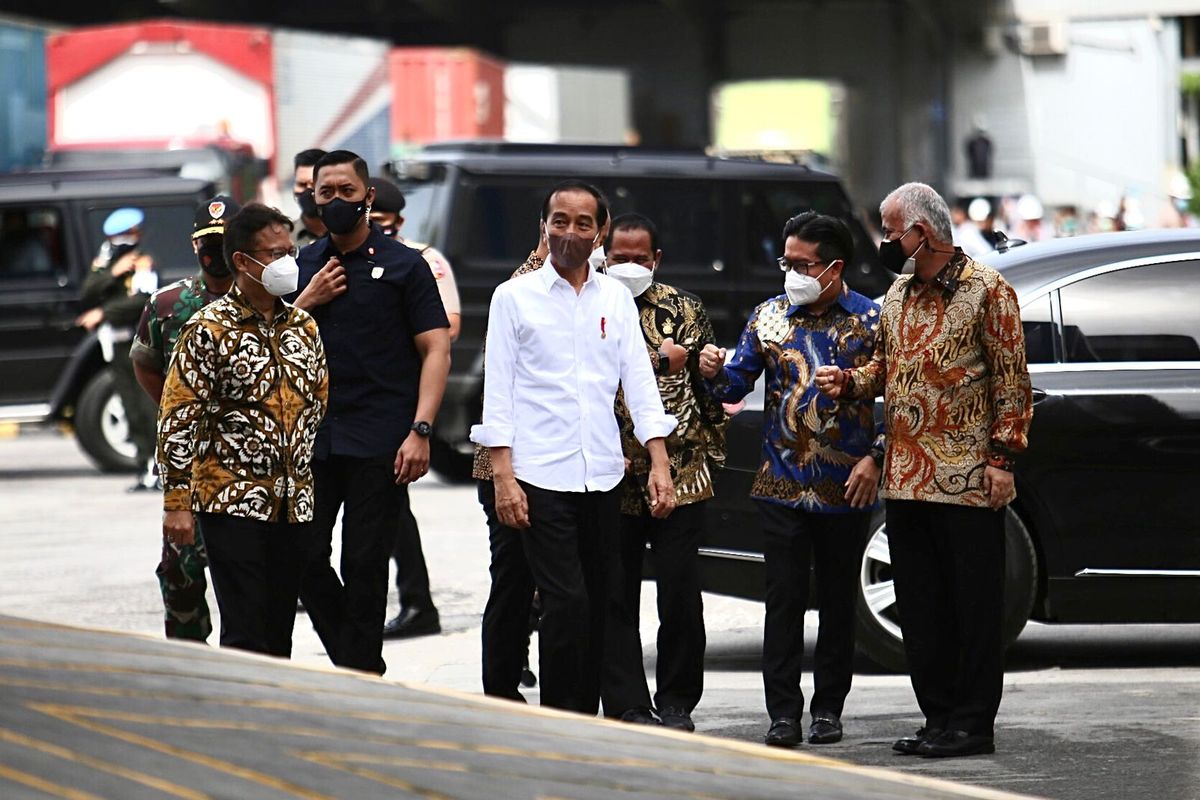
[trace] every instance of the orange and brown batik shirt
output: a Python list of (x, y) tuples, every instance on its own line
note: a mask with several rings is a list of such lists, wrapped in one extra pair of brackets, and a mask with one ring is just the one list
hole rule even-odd
[(166, 511), (191, 510), (280, 522), (306, 522), (312, 520), (314, 497), (311, 464), (314, 441), (328, 402), (328, 369), (316, 323), (304, 310), (282, 305), (270, 321), (261, 316), (236, 288), (196, 313), (182, 330), (168, 370), (160, 407), (158, 455)]
[(883, 302), (874, 358), (865, 365), (851, 371), (850, 397), (865, 398), (883, 394), (887, 441), (882, 494), (885, 499), (915, 500), (981, 507), (988, 506), (982, 477), (990, 455), (1009, 459), (1025, 450), (1033, 409), (1021, 320), (1015, 292), (997, 271), (958, 252), (930, 283), (905, 274), (892, 285)]

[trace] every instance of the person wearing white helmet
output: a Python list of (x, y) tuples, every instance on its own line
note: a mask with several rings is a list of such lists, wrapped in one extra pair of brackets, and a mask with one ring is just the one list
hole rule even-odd
[(123, 404), (141, 475), (130, 491), (150, 489), (155, 485), (153, 466), (157, 409), (138, 385), (129, 353), (130, 342), (146, 301), (158, 287), (158, 277), (152, 258), (141, 247), (141, 233), (145, 215), (141, 208), (125, 207), (112, 211), (103, 222), (102, 230), (105, 237), (82, 288), (81, 305), (84, 310), (75, 323), (96, 335), (104, 357), (111, 365), (115, 388)]

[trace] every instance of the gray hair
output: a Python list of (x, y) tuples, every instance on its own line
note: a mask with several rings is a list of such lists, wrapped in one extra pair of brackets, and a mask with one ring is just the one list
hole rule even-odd
[(917, 182), (909, 182), (895, 189), (885, 198), (880, 207), (881, 215), (884, 208), (893, 202), (897, 204), (902, 216), (904, 228), (907, 229), (917, 222), (922, 222), (929, 226), (939, 241), (946, 243), (953, 243), (953, 227), (947, 203), (935, 190), (926, 184)]

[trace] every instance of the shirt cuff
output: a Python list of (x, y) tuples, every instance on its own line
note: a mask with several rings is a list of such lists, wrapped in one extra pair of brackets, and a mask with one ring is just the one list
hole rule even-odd
[(654, 415), (650, 418), (636, 421), (634, 427), (634, 435), (644, 447), (648, 441), (657, 438), (665, 438), (675, 430), (678, 424), (676, 417), (665, 413), (661, 415)]
[(181, 488), (167, 489), (164, 492), (163, 509), (168, 512), (175, 511), (187, 511), (191, 510), (191, 492), (189, 487), (182, 487)]
[(472, 426), (470, 433), (471, 441), (484, 447), (511, 447), (514, 434), (513, 426), (503, 425), (497, 425), (479, 424)]

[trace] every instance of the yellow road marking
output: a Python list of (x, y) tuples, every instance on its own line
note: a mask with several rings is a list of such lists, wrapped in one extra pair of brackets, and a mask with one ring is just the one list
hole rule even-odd
[(207, 800), (208, 795), (150, 775), (107, 762), (77, 751), (72, 750), (7, 729), (0, 727), (0, 740), (32, 749), (136, 782), (165, 793), (189, 800)]
[(46, 780), (37, 776), (0, 764), (0, 777), (38, 790), (50, 795), (68, 800), (104, 800), (96, 795), (80, 790), (70, 788)]
[[(532, 780), (546, 780), (545, 776), (536, 771), (522, 772), (489, 768), (476, 768), (471, 765), (452, 762), (404, 758), (399, 756), (350, 753), (292, 752), (293, 756), (408, 791), (420, 792), (425, 791), (411, 783), (381, 772), (356, 766), (365, 763), (413, 769), (420, 769), (467, 774), (475, 774), (498, 778), (512, 778)], [(600, 789), (624, 794), (661, 793), (661, 789), (656, 785), (647, 784), (644, 788), (612, 780), (590, 780), (575, 776), (553, 779), (557, 782)], [(673, 796), (691, 798), (695, 800), (737, 800), (728, 796), (719, 796), (681, 790), (676, 786)], [(664, 771), (680, 772), (665, 768)], [(517, 763), (528, 763), (522, 759)], [(536, 761), (530, 765), (536, 768)]]
[(222, 760), (99, 723), (87, 720), (84, 715), (69, 707), (38, 703), (30, 703), (30, 708), (70, 724), (132, 744), (192, 762), (269, 788), (288, 793), (306, 800), (334, 800), (330, 797), (268, 774)]

